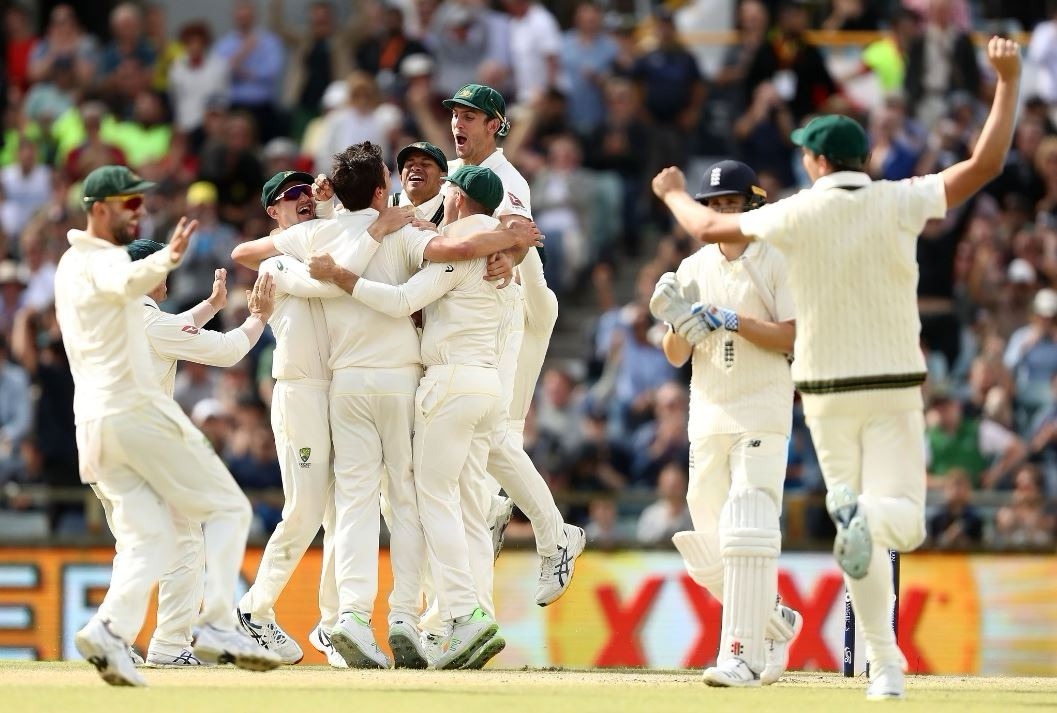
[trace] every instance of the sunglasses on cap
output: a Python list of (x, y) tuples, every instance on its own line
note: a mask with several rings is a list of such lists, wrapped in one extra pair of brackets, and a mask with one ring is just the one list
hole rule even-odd
[(131, 211), (136, 211), (144, 204), (144, 196), (141, 194), (134, 194), (132, 195), (126, 195), (110, 196), (103, 199), (108, 202), (116, 202), (120, 203), (123, 209)]
[(303, 195), (311, 197), (312, 193), (312, 186), (308, 184), (299, 184), (290, 187), (278, 195), (273, 202), (273, 204), (282, 201), (296, 200)]

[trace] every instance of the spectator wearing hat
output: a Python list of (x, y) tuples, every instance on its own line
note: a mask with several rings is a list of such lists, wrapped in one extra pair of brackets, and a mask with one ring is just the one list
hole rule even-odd
[(311, 159), (302, 155), (296, 142), (286, 137), (275, 137), (263, 147), (262, 156), (265, 175), (273, 175), (279, 172), (293, 168), (299, 170), (308, 171), (312, 170)]
[(184, 25), (179, 32), (180, 41), (184, 48), (184, 54), (173, 61), (168, 71), (168, 93), (173, 110), (175, 130), (193, 136), (192, 141), (195, 145), (199, 142), (208, 102), (212, 97), (228, 97), (230, 79), (228, 65), (221, 57), (211, 54), (212, 32), (209, 26), (200, 20)]
[(352, 54), (346, 49), (355, 46), (360, 33), (355, 8), (344, 25), (339, 25), (333, 3), (322, 0), (314, 0), (307, 7), (307, 27), (294, 29), (285, 14), (284, 0), (269, 0), (269, 27), (284, 43), (288, 53), (282, 96), (284, 105), (294, 107), (290, 135), (299, 139), (310, 121), (318, 115), (326, 89), (334, 81), (346, 77), (353, 69)]
[(183, 263), (171, 273), (169, 297), (175, 312), (182, 312), (196, 305), (203, 294), (208, 294), (212, 291), (214, 270), (231, 266), (230, 254), (237, 242), (238, 235), (234, 228), (222, 221), (218, 214), (218, 191), (215, 185), (206, 181), (198, 181), (189, 186), (186, 196), (186, 215), (198, 221), (198, 228), (192, 236)]

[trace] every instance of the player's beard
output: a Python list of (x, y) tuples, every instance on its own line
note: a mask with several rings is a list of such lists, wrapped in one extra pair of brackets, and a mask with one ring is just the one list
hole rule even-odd
[(112, 233), (117, 244), (122, 245), (128, 245), (138, 237), (138, 218), (134, 216), (127, 218), (120, 214), (122, 213), (117, 213), (114, 218)]

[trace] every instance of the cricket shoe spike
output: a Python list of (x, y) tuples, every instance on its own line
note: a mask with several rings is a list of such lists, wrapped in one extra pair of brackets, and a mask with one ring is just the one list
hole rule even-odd
[(765, 641), (765, 667), (760, 676), (761, 684), (770, 685), (778, 681), (788, 668), (789, 649), (803, 628), (803, 618), (800, 613), (784, 605), (778, 604), (768, 625)]
[(353, 612), (343, 613), (336, 626), (329, 633), (332, 645), (345, 661), (349, 668), (368, 669), (376, 668), (389, 669), (389, 661), (379, 649), (369, 622), (365, 621)]
[(905, 677), (901, 664), (886, 664), (871, 668), (866, 697), (868, 701), (902, 700), (905, 696)]
[(439, 669), (457, 669), (463, 667), (473, 656), (482, 647), (498, 633), (498, 625), (491, 617), (478, 608), (472, 614), (458, 618), (452, 622), (452, 631), (442, 639), (438, 649), (438, 655), (433, 667)]
[(729, 658), (712, 667), (705, 669), (703, 679), (707, 685), (715, 687), (731, 687), (742, 688), (759, 687), (761, 683), (760, 677), (750, 669), (744, 661), (738, 658)]
[(413, 625), (406, 621), (399, 620), (392, 623), (389, 628), (388, 635), (388, 643), (393, 655), (394, 668), (426, 669), (429, 663), (425, 652), (422, 647), (422, 640), (419, 632)]
[(96, 668), (102, 679), (108, 684), (114, 686), (145, 686), (146, 682), (136, 669), (129, 655), (129, 645), (119, 636), (111, 631), (108, 623), (93, 617), (86, 626), (75, 634), (74, 643), (79, 653)]
[(158, 649), (148, 649), (145, 665), (150, 668), (184, 668), (209, 666), (196, 657), (192, 651), (188, 649), (183, 649), (175, 653), (169, 652), (164, 652)]
[(583, 529), (566, 523), (563, 527), (567, 539), (565, 547), (559, 546), (555, 555), (541, 558), (539, 576), (536, 595), (536, 603), (540, 606), (547, 606), (561, 597), (569, 587), (574, 573), (576, 559), (584, 550), (586, 543), (586, 536)]
[(514, 502), (508, 497), (496, 496), (493, 501), (488, 520), (492, 539), (494, 560), (497, 559), (503, 548), (506, 530), (512, 517)]
[(196, 634), (192, 649), (194, 656), (204, 663), (220, 665), (230, 663), (238, 668), (254, 671), (267, 671), (282, 666), (282, 660), (277, 654), (265, 648), (251, 636), (240, 629), (223, 630), (211, 625), (205, 625)]
[(861, 579), (866, 576), (872, 555), (872, 540), (865, 514), (859, 505), (857, 495), (847, 486), (839, 485), (829, 490), (826, 497), (826, 508), (836, 526), (836, 533), (833, 548), (834, 555), (840, 567), (846, 574), (854, 579)]
[(308, 638), (310, 644), (318, 651), (326, 656), (328, 664), (332, 667), (337, 668), (348, 668), (347, 664), (340, 654), (335, 650), (329, 636), (320, 623), (309, 633)]

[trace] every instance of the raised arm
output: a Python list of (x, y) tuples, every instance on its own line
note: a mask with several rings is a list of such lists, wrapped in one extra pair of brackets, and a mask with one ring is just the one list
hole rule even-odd
[(226, 304), (227, 295), (226, 278), (227, 274), (224, 268), (215, 269), (213, 288), (209, 297), (183, 313), (179, 315), (185, 322), (190, 322), (196, 327), (202, 327), (214, 317)]
[(946, 192), (948, 208), (954, 208), (972, 196), (1002, 172), (1012, 139), (1016, 116), (1020, 74), (1020, 47), (1015, 41), (995, 37), (990, 38), (987, 48), (987, 58), (998, 77), (995, 94), (991, 109), (972, 154), (969, 158), (944, 170), (941, 174)]
[(144, 259), (126, 263), (118, 263), (108, 260), (97, 260), (91, 267), (91, 281), (102, 294), (123, 301), (127, 301), (143, 295), (160, 284), (167, 274), (177, 266), (182, 258), (191, 236), (198, 224), (195, 220), (187, 221), (186, 217), (182, 217), (179, 222), (168, 245), (161, 250)]
[(719, 213), (695, 201), (686, 190), (685, 177), (681, 170), (675, 167), (664, 168), (652, 181), (652, 187), (655, 194), (667, 206), (678, 223), (695, 239), (707, 243), (741, 243), (750, 241), (752, 236), (747, 236), (742, 233), (740, 225), (740, 214)]

